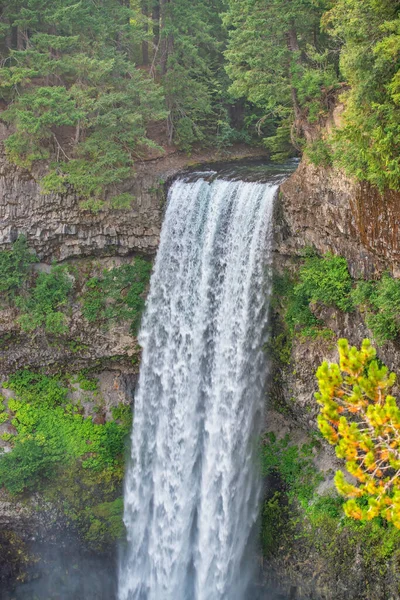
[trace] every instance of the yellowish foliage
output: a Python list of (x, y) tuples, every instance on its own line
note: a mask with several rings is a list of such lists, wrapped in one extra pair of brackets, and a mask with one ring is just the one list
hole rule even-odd
[[(370, 520), (377, 516), (381, 516), (400, 528), (400, 411), (395, 398), (388, 393), (393, 386), (396, 378), (394, 373), (389, 373), (386, 366), (381, 366), (376, 359), (376, 352), (369, 340), (364, 340), (360, 349), (350, 347), (347, 340), (341, 339), (338, 344), (339, 352), (339, 364), (329, 364), (325, 361), (316, 372), (320, 391), (315, 396), (321, 408), (318, 418), (318, 424), (321, 432), (328, 442), (335, 446), (337, 456), (345, 461), (346, 469), (355, 480), (354, 484), (347, 481), (342, 471), (336, 472), (335, 483), (339, 493), (348, 499), (344, 506), (346, 515), (359, 520)], [(357, 502), (363, 496), (368, 502)]]

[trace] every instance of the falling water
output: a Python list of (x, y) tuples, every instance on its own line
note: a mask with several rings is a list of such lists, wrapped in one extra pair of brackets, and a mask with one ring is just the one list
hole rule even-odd
[(261, 491), (256, 456), (262, 418), (266, 364), (263, 346), (265, 342), (269, 285), (268, 268), (271, 255), (271, 221), (275, 184), (216, 180), (211, 183), (199, 178), (195, 182), (176, 181), (171, 189), (140, 339), (143, 351), (132, 438), (132, 458), (126, 479), (125, 498), (125, 522), (128, 534), (128, 546), (119, 571), (119, 600), (246, 600), (256, 561), (253, 545)]

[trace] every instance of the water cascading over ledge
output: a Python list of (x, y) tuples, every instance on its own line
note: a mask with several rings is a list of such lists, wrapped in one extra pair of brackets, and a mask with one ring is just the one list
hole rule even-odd
[(210, 183), (201, 178), (195, 181), (178, 180), (172, 185), (140, 338), (143, 351), (138, 391), (135, 398), (132, 455), (125, 486), (125, 520), (128, 536), (127, 550), (119, 569), (119, 600), (247, 600), (256, 564), (257, 521), (261, 492), (260, 476), (257, 465), (257, 447), (263, 419), (264, 389), (267, 366), (263, 348), (266, 338), (271, 250), (273, 200), (277, 187), (276, 183), (257, 183), (217, 179)]

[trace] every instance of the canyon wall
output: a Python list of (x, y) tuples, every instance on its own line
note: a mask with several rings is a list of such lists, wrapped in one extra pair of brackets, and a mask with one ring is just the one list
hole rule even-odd
[[(86, 281), (108, 269), (131, 264), (137, 254), (152, 259), (157, 249), (165, 202), (165, 184), (183, 169), (194, 164), (252, 156), (258, 152), (238, 147), (229, 154), (199, 153), (189, 157), (178, 153), (138, 164), (135, 177), (123, 189), (135, 196), (130, 210), (101, 209), (96, 213), (83, 209), (79, 200), (72, 192), (62, 195), (43, 195), (40, 190), (40, 171), (32, 173), (15, 168), (0, 156), (0, 248), (6, 249), (22, 233), (41, 261), (33, 267), (38, 271), (48, 271), (52, 262), (75, 265), (75, 284), (78, 291), (68, 310), (68, 331), (61, 343), (41, 330), (29, 335), (19, 327), (16, 307), (3, 307), (0, 311), (0, 376), (3, 381), (15, 370), (28, 367), (52, 374), (77, 372), (82, 369), (89, 370), (99, 383), (99, 395), (91, 398), (79, 388), (75, 400), (82, 403), (86, 416), (108, 420), (114, 406), (131, 403), (141, 354), (129, 322), (89, 323), (82, 313), (80, 290), (84, 290)], [(329, 251), (346, 257), (352, 278), (377, 279), (385, 270), (400, 276), (400, 240), (398, 234), (400, 214), (400, 194), (392, 193), (383, 196), (368, 186), (354, 183), (335, 170), (315, 166), (303, 161), (293, 175), (281, 186), (275, 208), (275, 238), (274, 259), (276, 272), (296, 271), (305, 247), (312, 246), (322, 253)], [(307, 339), (295, 335), (292, 340), (289, 360), (284, 362), (273, 360), (267, 426), (279, 436), (289, 434), (295, 443), (301, 444), (316, 427), (317, 406), (314, 399), (316, 367), (325, 359), (333, 361), (337, 358), (336, 339), (346, 336), (353, 345), (372, 335), (359, 312), (344, 313), (332, 307), (317, 305), (312, 307), (314, 314), (334, 333), (331, 339)], [(387, 589), (391, 594), (398, 582), (392, 571), (374, 587), (368, 583), (368, 567), (362, 557), (349, 569), (335, 569), (319, 556), (315, 546), (295, 543), (292, 536), (290, 545), (286, 537), (271, 564), (277, 580), (287, 586), (289, 581), (296, 595), (331, 600), (352, 599), (384, 600)], [(3, 532), (0, 545), (4, 549), (0, 573), (4, 580), (19, 576), (30, 563), (30, 540), (34, 537), (58, 544), (67, 524), (58, 506), (43, 504), (39, 494), (29, 495), (16, 501), (3, 491), (0, 496), (0, 528)], [(339, 465), (332, 448), (324, 445), (314, 460), (323, 477), (319, 491), (329, 491), (333, 486), (333, 472)], [(379, 350), (379, 357), (394, 371), (400, 372), (400, 348), (394, 343), (385, 343)], [(345, 539), (342, 543), (343, 553), (348, 550)], [(361, 596), (366, 587), (373, 591)], [(4, 397), (9, 391), (1, 389)]]
[[(400, 239), (398, 232), (400, 217), (400, 193), (391, 192), (383, 194), (367, 185), (352, 181), (334, 169), (317, 167), (304, 160), (294, 174), (282, 184), (275, 208), (275, 272), (281, 274), (286, 271), (295, 273), (302, 261), (305, 247), (313, 247), (321, 254), (331, 252), (347, 259), (349, 271), (353, 279), (377, 279), (385, 272), (400, 277)], [(306, 508), (298, 506), (298, 513), (292, 517), (287, 515), (283, 501), (277, 519), (282, 518), (285, 523), (279, 533), (280, 540), (273, 555), (265, 564), (266, 572), (272, 572), (291, 597), (324, 600), (384, 600), (398, 597), (400, 577), (398, 566), (398, 549), (395, 543), (390, 551), (379, 553), (374, 545), (379, 546), (386, 533), (369, 524), (364, 530), (339, 526), (342, 512), (332, 519), (328, 514), (309, 520)], [(274, 354), (266, 428), (282, 439), (286, 434), (297, 448), (315, 439), (313, 463), (321, 479), (316, 494), (334, 494), (333, 473), (343, 465), (336, 457), (333, 448), (317, 438), (317, 417), (319, 409), (314, 397), (317, 386), (315, 371), (323, 361), (337, 362), (337, 339), (344, 337), (353, 345), (359, 346), (364, 338), (374, 339), (365, 322), (365, 315), (357, 309), (347, 312), (318, 303), (309, 306), (313, 313), (330, 333), (327, 337), (309, 337), (296, 334), (292, 336), (284, 360)], [(377, 346), (378, 356), (393, 372), (400, 373), (400, 345), (396, 340)], [(278, 311), (273, 316), (272, 339), (282, 331), (282, 315)], [(397, 385), (393, 393), (399, 394)]]

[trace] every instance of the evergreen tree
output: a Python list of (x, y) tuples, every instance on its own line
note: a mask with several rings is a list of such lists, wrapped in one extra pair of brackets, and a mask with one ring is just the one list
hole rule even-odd
[(116, 204), (119, 200), (130, 201), (127, 197), (118, 193), (118, 185), (132, 173), (134, 159), (144, 155), (147, 147), (155, 145), (146, 135), (146, 128), (149, 122), (165, 118), (166, 113), (161, 90), (148, 75), (135, 68), (134, 59), (143, 36), (141, 26), (136, 25), (136, 12), (125, 1), (104, 0), (94, 3), (87, 0), (29, 0), (4, 3), (1, 19), (2, 25), (0, 30), (4, 57), (0, 71), (0, 92), (8, 107), (1, 115), (2, 119), (13, 126), (14, 131), (5, 142), (8, 158), (20, 166), (30, 167), (35, 160), (54, 160), (53, 167), (43, 181), (43, 191), (62, 191), (70, 184), (91, 207), (100, 206), (108, 194)]
[(229, 124), (228, 105), (235, 102), (226, 92), (230, 83), (224, 69), (224, 59), (223, 52), (226, 40), (226, 33), (222, 25), (221, 14), (225, 8), (225, 0), (162, 0), (153, 2), (153, 13), (152, 24), (154, 32), (154, 47), (153, 61), (164, 90), (169, 113), (168, 122), (168, 143), (174, 142), (188, 151), (195, 142), (207, 143), (213, 137), (213, 144), (221, 142), (221, 128), (225, 127), (224, 131), (225, 137)]
[(328, 442), (335, 446), (337, 457), (345, 459), (346, 470), (355, 478), (356, 484), (346, 480), (342, 471), (336, 472), (335, 481), (338, 491), (349, 500), (343, 505), (346, 515), (355, 519), (370, 520), (379, 516), (393, 523), (396, 527), (400, 528), (400, 410), (395, 399), (389, 392), (395, 382), (395, 375), (388, 372), (387, 367), (380, 365), (376, 359), (376, 352), (368, 340), (364, 340), (360, 350), (354, 347), (350, 347), (347, 340), (343, 339), (339, 341), (339, 364), (323, 363), (317, 372), (319, 388), (316, 398), (321, 407), (318, 423), (321, 432)]
[(400, 127), (400, 0), (336, 0), (332, 9), (324, 17), (325, 24), (331, 35), (344, 42), (341, 52), (340, 67), (350, 89), (342, 98), (345, 103), (344, 123), (332, 140), (335, 162), (350, 174), (360, 179), (367, 180), (381, 189), (387, 188), (400, 189), (400, 158), (398, 148)]
[(229, 30), (229, 42), (226, 56), (228, 61), (227, 70), (233, 81), (232, 92), (238, 97), (243, 96), (264, 110), (265, 118), (271, 117), (282, 122), (282, 130), (277, 133), (281, 140), (273, 139), (273, 147), (284, 145), (290, 132), (290, 123), (294, 123), (291, 138), (296, 145), (296, 135), (308, 135), (307, 122), (317, 122), (321, 116), (326, 114), (326, 107), (323, 102), (327, 90), (336, 84), (335, 53), (330, 53), (327, 35), (320, 32), (320, 19), (327, 6), (327, 0), (230, 0), (225, 22)]

